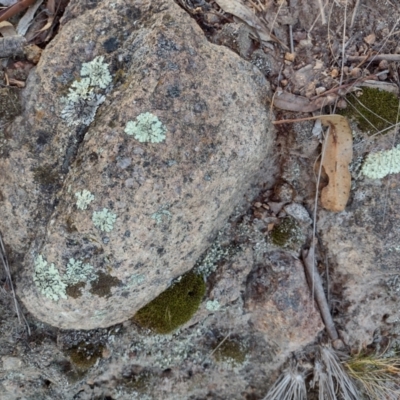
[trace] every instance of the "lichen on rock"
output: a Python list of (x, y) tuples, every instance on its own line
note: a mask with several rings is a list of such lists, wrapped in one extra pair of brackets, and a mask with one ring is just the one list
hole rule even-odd
[(132, 135), (140, 142), (144, 142), (159, 143), (165, 140), (166, 129), (158, 118), (158, 117), (148, 112), (139, 115), (136, 119), (136, 121), (128, 121), (126, 126), (125, 131), (128, 135)]
[(60, 116), (67, 121), (68, 126), (81, 125), (89, 125), (94, 119), (97, 109), (105, 100), (104, 92), (111, 83), (112, 79), (108, 69), (108, 65), (104, 61), (104, 57), (100, 56), (87, 63), (83, 63), (80, 73), (82, 79), (73, 81), (69, 90), (67, 97), (60, 100), (65, 104)]
[(63, 281), (60, 276), (59, 272), (53, 263), (49, 265), (42, 255), (38, 255), (35, 260), (35, 266), (34, 275), (33, 279), (40, 292), (45, 296), (52, 300), (57, 301), (61, 298), (67, 298), (65, 290), (67, 286)]
[(400, 173), (400, 145), (398, 145), (390, 150), (375, 152), (377, 153), (372, 153), (367, 156), (362, 166), (361, 170), (364, 175), (369, 178), (374, 179), (380, 179), (390, 174)]
[[(0, 159), (0, 183), (4, 200), (0, 202), (0, 228), (14, 254), (18, 255), (29, 273), (22, 273), (17, 286), (18, 295), (36, 318), (65, 329), (90, 329), (114, 325), (127, 319), (165, 290), (173, 279), (192, 269), (235, 208), (243, 204), (247, 192), (256, 190), (260, 177), (271, 175), (272, 161), (269, 156), (274, 138), (274, 128), (264, 105), (270, 88), (263, 75), (250, 63), (241, 59), (229, 49), (209, 43), (200, 28), (175, 2), (165, 0), (157, 13), (147, 2), (128, 3), (117, 0), (117, 5), (102, 1), (88, 9), (77, 3), (84, 11), (65, 21), (60, 33), (43, 52), (39, 64), (31, 72), (25, 92), (22, 118), (12, 128), (6, 156)], [(66, 299), (56, 302), (43, 295), (33, 283), (34, 256), (41, 253), (56, 266), (62, 278), (70, 258), (92, 266), (99, 279), (68, 285)], [(124, 40), (107, 53), (103, 44), (114, 38), (120, 38), (124, 31)], [(124, 132), (130, 119), (142, 133), (137, 138)], [(130, 9), (138, 20), (127, 29), (125, 8)], [(109, 81), (118, 69), (120, 78)], [(105, 32), (97, 40), (92, 32)], [(146, 122), (148, 128), (142, 129), (139, 125)], [(66, 104), (59, 100), (63, 93)]]

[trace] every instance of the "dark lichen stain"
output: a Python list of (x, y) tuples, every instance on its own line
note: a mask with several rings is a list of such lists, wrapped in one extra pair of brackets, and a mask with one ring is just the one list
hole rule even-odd
[(124, 387), (128, 388), (133, 389), (137, 392), (142, 393), (146, 392), (151, 386), (151, 381), (152, 383), (154, 377), (154, 373), (150, 370), (144, 369), (140, 366), (134, 364), (131, 368), (123, 373), (123, 377)]
[(121, 68), (116, 71), (116, 72), (113, 79), (113, 83), (114, 85), (119, 83), (122, 84), (125, 82), (126, 72)]
[(247, 351), (245, 346), (240, 343), (237, 339), (232, 339), (230, 338), (226, 339), (224, 338), (218, 342), (215, 346), (213, 355), (216, 361), (222, 362), (224, 361), (233, 362), (238, 364), (242, 364), (245, 360)]
[(72, 233), (77, 232), (77, 228), (76, 228), (74, 220), (72, 216), (70, 214), (67, 218), (66, 223), (66, 229), (68, 233)]
[(340, 113), (356, 120), (360, 129), (366, 132), (375, 133), (396, 124), (398, 114), (399, 100), (395, 94), (377, 89), (365, 87), (362, 90), (362, 95), (358, 97), (354, 94), (347, 95), (348, 102), (350, 103), (346, 109)]
[(69, 286), (66, 288), (66, 292), (67, 296), (69, 296), (75, 299), (76, 299), (82, 296), (82, 294), (81, 289), (85, 287), (85, 283), (83, 282), (79, 282), (79, 283)]
[(48, 143), (51, 138), (51, 134), (45, 131), (38, 131), (37, 134), (36, 145), (37, 143), (37, 149), (40, 153), (42, 151), (44, 146)]
[(56, 172), (54, 168), (48, 165), (44, 165), (33, 169), (33, 172), (34, 180), (38, 183), (46, 188), (51, 189), (53, 188), (53, 186), (58, 184), (59, 182), (59, 176), (58, 172)]
[(111, 288), (114, 287), (121, 285), (121, 281), (115, 277), (112, 276), (101, 271), (98, 274), (98, 278), (94, 281), (91, 283), (91, 287), (90, 292), (94, 295), (96, 295), (100, 297), (109, 297), (111, 294)]
[(129, 8), (126, 12), (126, 14), (131, 23), (140, 19), (142, 15), (142, 12), (140, 8), (135, 6), (131, 8)]
[(171, 98), (176, 98), (180, 97), (181, 90), (180, 89), (178, 85), (172, 85), (167, 88), (167, 96)]
[(95, 344), (91, 343), (81, 342), (77, 346), (72, 348), (73, 349), (68, 350), (68, 354), (72, 363), (73, 363), (75, 367), (82, 371), (86, 371), (95, 364), (98, 359), (102, 356), (103, 346), (99, 344)]
[(103, 46), (104, 50), (108, 53), (110, 53), (118, 49), (119, 45), (119, 42), (117, 38), (113, 37), (110, 38), (104, 41)]
[(3, 88), (0, 88), (0, 121), (4, 121), (3, 122), (12, 120), (13, 118), (21, 113), (21, 106), (19, 98), (19, 89), (7, 87)]
[(203, 277), (192, 271), (182, 276), (180, 280), (167, 289), (156, 298), (136, 313), (133, 320), (143, 327), (151, 329), (157, 333), (164, 334), (168, 333), (176, 329), (181, 325), (190, 320), (198, 308), (205, 293), (206, 288)]

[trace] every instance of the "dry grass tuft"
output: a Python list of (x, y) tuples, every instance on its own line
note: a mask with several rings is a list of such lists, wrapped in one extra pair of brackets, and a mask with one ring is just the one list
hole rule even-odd
[(307, 397), (307, 393), (305, 379), (305, 373), (299, 369), (297, 365), (293, 364), (282, 372), (278, 379), (270, 389), (268, 393), (263, 400), (305, 400)]
[(367, 355), (361, 353), (352, 357), (343, 364), (348, 374), (353, 380), (357, 382), (365, 394), (372, 400), (380, 400), (385, 399), (396, 400), (400, 398), (400, 356), (385, 357), (385, 354), (381, 354)]

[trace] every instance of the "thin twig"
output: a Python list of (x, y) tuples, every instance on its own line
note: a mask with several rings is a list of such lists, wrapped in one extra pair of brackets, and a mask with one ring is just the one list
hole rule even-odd
[(290, 51), (293, 55), (294, 51), (294, 47), (293, 36), (293, 32), (292, 25), (289, 25), (289, 29), (290, 43)]
[(355, 5), (353, 9), (353, 12), (350, 25), (350, 28), (352, 28), (354, 23), (356, 14), (357, 14), (358, 8), (360, 1), (361, 0), (357, 0)]
[(400, 54), (376, 54), (378, 55), (366, 56), (347, 56), (347, 61), (350, 62), (365, 62), (380, 61), (385, 60), (389, 62), (396, 62), (400, 61)]
[(318, 0), (319, 7), (320, 9), (321, 19), (322, 25), (325, 25), (327, 21), (326, 20), (325, 12), (324, 11), (324, 7), (322, 3), (322, 0)]
[(315, 255), (314, 248), (316, 244), (312, 243), (308, 252), (305, 250), (302, 251), (302, 256), (305, 267), (306, 273), (310, 282), (312, 282), (313, 290), (314, 295), (320, 310), (321, 316), (323, 320), (328, 334), (332, 341), (337, 341), (339, 338), (339, 336), (330, 313), (329, 307), (324, 291), (321, 278), (318, 272), (315, 267)]
[(27, 329), (28, 335), (31, 333), (29, 325), (22, 311), (20, 311), (20, 306), (19, 306), (11, 276), (8, 260), (6, 255), (6, 251), (0, 234), (0, 258), (6, 273), (6, 281), (12, 293), (15, 308), (19, 323), (22, 324), (22, 319)]

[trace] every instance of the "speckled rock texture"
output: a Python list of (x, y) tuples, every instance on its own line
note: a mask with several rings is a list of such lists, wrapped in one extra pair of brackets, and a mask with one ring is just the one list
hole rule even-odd
[(304, 268), (300, 260), (287, 253), (276, 251), (268, 254), (261, 265), (255, 267), (248, 276), (246, 285), (245, 302), (246, 309), (251, 313), (250, 321), (258, 331), (265, 333), (266, 337), (273, 338), (276, 345), (277, 353), (282, 352), (285, 358), (293, 351), (310, 343), (310, 338), (315, 337), (318, 332), (324, 329), (319, 311), (310, 296), (304, 272)]
[[(261, 73), (227, 49), (210, 44), (194, 21), (171, 0), (155, 1), (71, 2), (63, 20), (60, 32), (43, 53), (37, 68), (31, 72), (23, 97), (23, 113), (7, 130), (7, 144), (3, 146), (0, 161), (1, 177), (0, 226), (13, 266), (17, 265), (17, 292), (29, 311), (42, 321), (61, 328), (88, 329), (110, 326), (128, 319), (139, 309), (168, 287), (172, 280), (191, 268), (236, 206), (242, 203), (244, 195), (258, 180), (261, 174), (268, 174), (270, 150), (274, 135), (265, 105), (269, 87)], [(113, 80), (91, 125), (70, 126), (60, 116), (65, 106), (60, 97), (67, 96), (73, 82), (80, 79), (81, 65), (98, 57), (103, 55)], [(33, 280), (35, 268), (50, 268), (62, 281), (72, 260), (93, 267), (91, 278), (60, 290), (57, 302), (40, 291)], [(166, 140), (160, 143), (142, 143), (124, 132), (127, 122), (146, 112), (156, 115), (166, 129)], [(94, 222), (94, 214), (105, 210), (113, 216), (110, 229), (101, 230)], [(88, 190), (95, 197), (85, 209), (78, 209), (76, 193)]]
[(379, 344), (383, 339), (382, 348), (387, 345), (389, 338), (398, 340), (400, 329), (400, 282), (399, 278), (400, 250), (400, 198), (399, 193), (400, 187), (399, 174), (379, 180), (364, 179), (356, 182), (352, 200), (344, 212), (334, 215), (324, 212), (320, 212), (319, 225), (319, 232), (328, 251), (328, 264), (331, 275), (331, 292), (336, 311), (336, 320), (347, 343), (354, 348), (366, 346), (374, 342)]
[(27, 314), (32, 333), (29, 337), (14, 316), (12, 296), (0, 295), (0, 354), (0, 391), (2, 400), (31, 399), (90, 400), (104, 398), (123, 400), (136, 400), (263, 399), (284, 362), (294, 354), (298, 357), (302, 355), (304, 345), (315, 342), (323, 327), (320, 317), (311, 307), (309, 292), (299, 261), (288, 252), (268, 250), (263, 232), (255, 221), (241, 209), (227, 223), (199, 262), (197, 268), (208, 271), (207, 292), (193, 319), (172, 334), (164, 335), (155, 334), (141, 328), (131, 321), (109, 327), (90, 330), (64, 330), (52, 327)]

